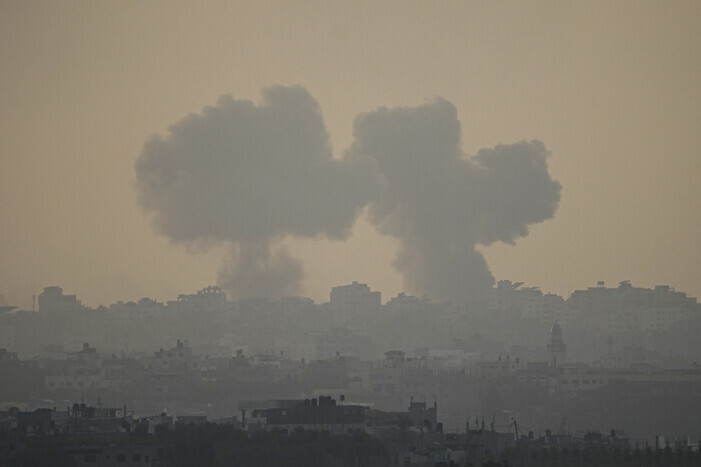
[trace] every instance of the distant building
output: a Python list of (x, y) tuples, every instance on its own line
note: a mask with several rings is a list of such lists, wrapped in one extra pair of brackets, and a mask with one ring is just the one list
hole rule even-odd
[[(297, 428), (326, 431), (333, 435), (365, 431), (365, 415), (366, 407), (355, 405), (337, 405), (336, 400), (329, 396), (322, 396), (313, 399), (286, 401), (259, 401), (270, 408), (258, 408), (250, 409), (250, 415), (246, 423), (247, 428), (258, 428), (268, 430), (276, 429), (288, 432), (293, 431)], [(243, 402), (239, 407), (251, 407), (257, 404)]]
[(45, 288), (38, 298), (39, 308), (39, 312), (47, 312), (51, 313), (60, 312), (80, 310), (84, 308), (81, 302), (77, 300), (76, 295), (64, 295), (62, 287), (56, 286), (51, 286)]
[(638, 332), (659, 331), (669, 330), (673, 325), (691, 318), (700, 311), (696, 299), (665, 285), (659, 285), (652, 289), (631, 286), (630, 281), (623, 281), (615, 288), (607, 288), (603, 281), (599, 281), (596, 287), (591, 287), (585, 290), (575, 290), (568, 299), (568, 304), (581, 313), (583, 323), (595, 329), (622, 335), (633, 335)]
[(427, 301), (414, 296), (408, 296), (404, 293), (399, 293), (397, 296), (389, 300), (385, 305), (385, 310), (392, 314), (406, 312), (410, 312), (417, 313), (426, 311), (428, 307)]
[(519, 359), (517, 358), (513, 360), (508, 356), (504, 360), (500, 357), (496, 360), (480, 360), (474, 362), (472, 372), (477, 378), (499, 379), (503, 379), (511, 377), (515, 371), (519, 370), (522, 366)]
[(178, 339), (175, 346), (168, 350), (161, 349), (155, 353), (147, 362), (149, 369), (158, 374), (178, 375), (182, 376), (197, 370), (199, 359), (193, 355), (192, 348), (185, 342)]
[(331, 332), (317, 336), (315, 344), (315, 355), (317, 359), (331, 359), (337, 357), (351, 357), (355, 356), (365, 359), (371, 359), (374, 355), (374, 344), (370, 335), (367, 334), (354, 332), (346, 328), (341, 327), (330, 330)]
[(550, 365), (546, 362), (529, 362), (526, 367), (518, 370), (514, 372), (515, 380), (521, 384), (533, 388), (538, 389), (542, 392), (548, 394), (557, 393), (560, 389), (561, 375), (563, 370), (560, 368), (556, 368)]
[(409, 418), (415, 427), (416, 426), (421, 427), (427, 431), (432, 431), (436, 429), (437, 423), (437, 403), (434, 401), (433, 407), (427, 407), (426, 402), (414, 402), (413, 399), (410, 403), (408, 410), (408, 414)]
[(200, 290), (195, 294), (182, 294), (178, 296), (177, 301), (169, 301), (168, 305), (180, 310), (185, 311), (196, 310), (202, 312), (221, 311), (226, 308), (226, 295), (218, 286), (209, 286)]
[(571, 313), (563, 298), (558, 295), (550, 293), (544, 294), (536, 287), (524, 287), (522, 282), (512, 282), (508, 280), (500, 280), (495, 287), (488, 292), (487, 308), (490, 313), (502, 311), (510, 312), (514, 318), (522, 318), (537, 321), (541, 323), (552, 323), (554, 319), (569, 318)]
[(349, 285), (333, 287), (330, 294), (330, 303), (333, 311), (344, 313), (367, 312), (376, 312), (380, 309), (381, 303), (381, 292), (377, 291), (371, 291), (367, 284), (360, 284), (355, 281)]
[(562, 330), (556, 321), (551, 330), (550, 342), (548, 343), (546, 348), (550, 358), (550, 365), (555, 369), (565, 361), (566, 349), (566, 345), (562, 338)]
[(381, 433), (390, 427), (394, 427), (407, 432), (420, 433), (433, 433), (442, 431), (442, 426), (437, 419), (437, 404), (435, 401), (432, 407), (428, 407), (426, 402), (414, 402), (412, 397), (407, 411), (390, 412), (371, 409), (366, 411), (366, 421), (367, 430), (372, 433)]
[(84, 343), (81, 350), (68, 354), (66, 360), (47, 369), (44, 379), (45, 384), (49, 390), (74, 390), (83, 391), (91, 389), (100, 388), (104, 386), (104, 382), (101, 365), (101, 357), (96, 348), (90, 346), (88, 343)]

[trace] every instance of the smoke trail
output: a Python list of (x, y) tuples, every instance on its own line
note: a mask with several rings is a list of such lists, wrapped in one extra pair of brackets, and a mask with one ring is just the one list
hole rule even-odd
[(227, 95), (221, 97), (215, 106), (204, 107), (201, 114), (191, 114), (171, 126), (166, 137), (155, 135), (147, 141), (135, 164), (138, 199), (144, 210), (151, 215), (156, 230), (177, 243), (207, 244), (220, 241), (231, 246), (231, 259), (221, 268), (219, 283), (237, 298), (257, 296), (274, 298), (301, 291), (302, 264), (283, 250), (273, 251), (270, 246), (287, 236), (308, 237), (323, 235), (335, 239), (343, 239), (348, 235), (359, 211), (377, 193), (378, 179), (374, 162), (352, 154), (341, 160), (333, 158), (328, 135), (317, 102), (304, 88), (275, 86), (264, 90), (261, 105)]
[(437, 299), (462, 304), (474, 299), (486, 288), (493, 285), (494, 279), (482, 255), (475, 247), (499, 241), (512, 243), (516, 238), (528, 235), (528, 226), (552, 217), (558, 205), (561, 186), (549, 176), (546, 160), (549, 154), (540, 141), (522, 142), (481, 150), (474, 156), (467, 158), (460, 148), (461, 128), (455, 107), (446, 100), (439, 99), (414, 108), (383, 108), (358, 116), (354, 125), (354, 141), (348, 152), (352, 157), (375, 157), (388, 184), (382, 195), (370, 203), (370, 219), (380, 233), (400, 239), (400, 246), (394, 266), (403, 274), (406, 287), (417, 294), (428, 294)]

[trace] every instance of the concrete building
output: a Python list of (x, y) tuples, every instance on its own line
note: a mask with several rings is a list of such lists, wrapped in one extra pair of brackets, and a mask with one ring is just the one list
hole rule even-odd
[(424, 430), (428, 431), (432, 431), (436, 430), (438, 421), (437, 416), (437, 404), (434, 400), (433, 407), (427, 407), (426, 402), (416, 402), (412, 399), (409, 404), (408, 413), (409, 418), (414, 426), (420, 427)]
[(60, 390), (64, 389), (84, 391), (85, 390), (104, 387), (104, 381), (101, 362), (101, 357), (96, 348), (84, 343), (82, 349), (76, 352), (67, 354), (67, 359), (63, 362), (58, 362), (47, 369), (44, 379), (46, 386), (51, 390)]
[(550, 394), (556, 393), (560, 390), (562, 369), (553, 367), (545, 362), (529, 362), (525, 368), (515, 371), (514, 376), (516, 381), (523, 385), (540, 390), (541, 393)]
[(317, 398), (301, 400), (258, 401), (258, 405), (268, 406), (263, 408), (251, 408), (257, 404), (252, 401), (239, 404), (243, 411), (248, 410), (250, 414), (248, 418), (244, 418), (244, 425), (249, 429), (281, 430), (288, 433), (298, 428), (326, 431), (333, 435), (366, 431), (365, 416), (366, 407), (355, 405), (339, 405), (331, 396), (321, 396)]
[(387, 313), (392, 314), (403, 313), (401, 312), (416, 313), (425, 312), (427, 308), (427, 301), (414, 296), (408, 296), (404, 293), (399, 293), (397, 296), (391, 299), (385, 304), (384, 308)]
[(375, 312), (379, 311), (381, 304), (381, 292), (377, 291), (371, 291), (368, 285), (359, 283), (355, 281), (349, 285), (333, 287), (330, 294), (330, 303), (332, 311), (343, 313), (370, 312)]
[(564, 363), (566, 354), (566, 345), (562, 338), (562, 331), (557, 322), (552, 326), (550, 342), (548, 343), (546, 348), (550, 358), (550, 365), (554, 368), (556, 368)]
[(56, 286), (51, 286), (45, 288), (38, 298), (39, 308), (39, 312), (46, 312), (50, 313), (80, 310), (84, 308), (81, 302), (77, 300), (76, 295), (64, 295), (62, 287)]
[(615, 288), (606, 288), (604, 281), (599, 281), (596, 287), (591, 287), (585, 290), (578, 290), (572, 293), (568, 300), (569, 305), (580, 312), (583, 324), (595, 329), (625, 335), (633, 335), (638, 332), (655, 331), (663, 331), (696, 315), (700, 310), (696, 299), (665, 285), (659, 285), (652, 289), (631, 286), (630, 281), (623, 281)]

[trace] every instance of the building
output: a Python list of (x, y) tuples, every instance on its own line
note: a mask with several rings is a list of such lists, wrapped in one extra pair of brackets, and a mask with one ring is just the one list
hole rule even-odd
[(218, 286), (209, 286), (200, 290), (195, 294), (183, 294), (179, 295), (176, 302), (169, 302), (169, 304), (182, 309), (186, 309), (204, 311), (220, 311), (225, 309), (226, 305), (226, 295)]
[(326, 333), (317, 336), (315, 340), (315, 357), (318, 359), (330, 359), (341, 356), (348, 357), (359, 357), (365, 359), (372, 359), (375, 355), (375, 347), (370, 335), (352, 331), (344, 327), (337, 327)]
[[(331, 396), (321, 396), (317, 398), (300, 400), (261, 401), (257, 404), (253, 402), (243, 402), (239, 404), (244, 416), (244, 425), (249, 429), (281, 430), (285, 432), (291, 432), (298, 428), (313, 430), (325, 431), (333, 435), (366, 431), (365, 418), (366, 407), (358, 405), (339, 405)], [(245, 411), (248, 407), (251, 416), (246, 420)], [(250, 408), (256, 405), (268, 406), (265, 408)]]
[(699, 312), (699, 306), (696, 299), (665, 285), (659, 285), (652, 289), (631, 286), (630, 281), (623, 281), (615, 288), (606, 288), (604, 281), (599, 281), (596, 287), (591, 287), (585, 290), (575, 290), (568, 299), (568, 305), (580, 312), (584, 324), (594, 329), (626, 336), (635, 336), (637, 332), (664, 331), (679, 323), (691, 318)]
[(371, 291), (367, 284), (360, 284), (355, 281), (349, 285), (333, 287), (330, 294), (330, 299), (331, 309), (335, 312), (345, 313), (368, 312), (375, 312), (379, 311), (381, 304), (381, 292), (377, 291)]
[(427, 301), (414, 296), (408, 296), (404, 293), (398, 293), (398, 295), (387, 302), (384, 307), (387, 312), (391, 314), (395, 314), (404, 312), (413, 313), (418, 313), (425, 312), (428, 307)]
[(566, 350), (566, 345), (562, 339), (562, 330), (556, 321), (551, 330), (551, 335), (550, 342), (548, 343), (546, 348), (550, 358), (550, 365), (555, 368), (562, 364), (565, 360)]
[(551, 394), (558, 392), (560, 388), (562, 369), (553, 367), (546, 362), (529, 362), (525, 367), (514, 372), (515, 380), (520, 384), (538, 390), (542, 393)]
[(46, 386), (51, 390), (61, 390), (65, 389), (83, 391), (103, 387), (103, 377), (101, 361), (101, 357), (96, 348), (84, 343), (82, 349), (67, 355), (67, 359), (63, 362), (58, 362), (47, 369), (44, 379)]
[(427, 431), (432, 431), (436, 429), (438, 421), (437, 418), (437, 403), (434, 401), (433, 407), (427, 407), (426, 402), (415, 402), (412, 397), (408, 410), (408, 416), (414, 426), (420, 427)]
[(84, 308), (81, 302), (77, 300), (76, 295), (64, 295), (62, 287), (56, 286), (51, 286), (45, 288), (38, 298), (39, 308), (39, 312), (47, 312), (51, 313), (60, 312), (80, 310)]

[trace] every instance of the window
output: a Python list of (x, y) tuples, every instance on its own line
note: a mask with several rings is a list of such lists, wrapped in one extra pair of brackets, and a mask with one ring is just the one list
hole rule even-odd
[(96, 457), (96, 455), (85, 455), (84, 458), (84, 462), (87, 463), (95, 463), (97, 462)]
[(132, 457), (132, 462), (140, 462), (141, 460), (141, 455), (139, 454), (133, 454)]
[(122, 463), (126, 462), (126, 455), (124, 454), (120, 454), (116, 456), (116, 460), (118, 463)]

